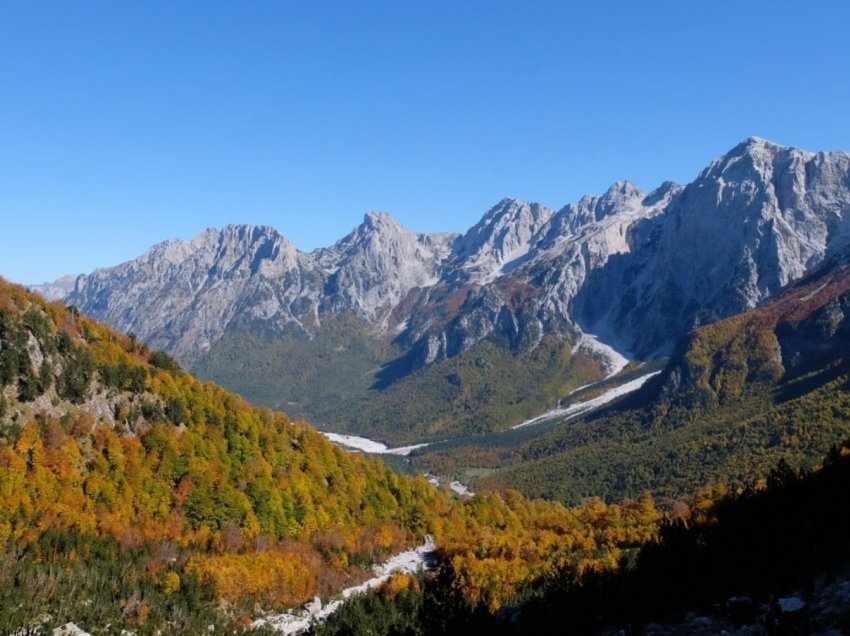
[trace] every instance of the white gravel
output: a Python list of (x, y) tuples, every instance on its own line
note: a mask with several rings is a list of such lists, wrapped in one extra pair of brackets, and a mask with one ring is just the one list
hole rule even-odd
[(573, 417), (590, 411), (600, 407), (622, 396), (637, 390), (651, 378), (661, 373), (657, 371), (639, 377), (634, 380), (613, 388), (590, 400), (573, 404), (566, 407), (553, 409), (541, 415), (511, 427), (513, 430), (529, 426), (553, 419)]
[(328, 432), (320, 432), (331, 441), (346, 448), (359, 450), (367, 453), (378, 454), (387, 454), (403, 456), (408, 456), (412, 450), (424, 447), (429, 445), (425, 443), (393, 448), (389, 448), (385, 444), (362, 437)]
[(318, 597), (304, 607), (284, 613), (266, 616), (255, 621), (251, 627), (267, 626), (283, 634), (289, 635), (302, 633), (308, 629), (313, 622), (322, 622), (339, 609), (346, 599), (362, 593), (383, 583), (396, 573), (413, 573), (427, 567), (427, 557), (436, 549), (432, 536), (427, 536), (424, 544), (414, 549), (396, 555), (385, 562), (373, 568), (374, 577), (356, 586), (347, 588), (340, 593), (339, 597), (324, 605)]

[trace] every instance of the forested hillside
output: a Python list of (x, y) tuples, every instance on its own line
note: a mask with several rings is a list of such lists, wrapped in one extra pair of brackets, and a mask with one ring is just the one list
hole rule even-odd
[(73, 621), (95, 634), (126, 628), (141, 634), (165, 632), (199, 633), (214, 624), (227, 629), (246, 628), (261, 611), (291, 607), (319, 595), (326, 598), (347, 584), (366, 578), (369, 564), (432, 533), (437, 541), (440, 578), (457, 598), (492, 612), (546, 578), (554, 567), (576, 573), (617, 567), (620, 555), (654, 536), (660, 516), (649, 498), (608, 506), (596, 500), (574, 510), (555, 503), (527, 501), (517, 492), (459, 501), (420, 478), (399, 476), (380, 462), (339, 450), (306, 424), (249, 404), (214, 385), (195, 380), (168, 357), (79, 314), (74, 308), (44, 301), (21, 288), (0, 281), (0, 377), (3, 386), (0, 423), (0, 632), (28, 628), (37, 632)]
[(326, 319), (321, 332), (312, 340), (284, 339), (241, 334), (226, 334), (210, 353), (194, 365), (199, 376), (212, 378), (254, 402), (305, 414), (325, 428), (378, 438), (398, 445), (445, 437), (470, 436), (496, 431), (538, 414), (571, 390), (604, 376), (604, 361), (552, 335), (545, 335), (532, 351), (512, 351), (500, 341), (480, 343), (476, 348), (414, 371), (405, 368), (407, 358), (389, 365), (389, 354), (398, 355), (400, 350), (387, 344), (378, 347), (350, 317)]
[(766, 474), (782, 460), (795, 469), (812, 467), (830, 448), (850, 435), (850, 360), (846, 346), (850, 332), (850, 258), (840, 253), (819, 270), (756, 309), (697, 329), (683, 339), (661, 375), (619, 403), (578, 420), (551, 424), (531, 441), (495, 436), (484, 442), (419, 450), (411, 460), (418, 470), (451, 473), (472, 465), (470, 485), (476, 490), (515, 488), (530, 496), (542, 496), (576, 504), (589, 495), (616, 501), (650, 491), (659, 503), (670, 504), (705, 485), (719, 483), (741, 487)]
[[(376, 558), (419, 540), (449, 500), (424, 480), (399, 477), (381, 463), (341, 451), (303, 423), (290, 421), (285, 415), (250, 406), (237, 397), (182, 371), (170, 358), (56, 303), (48, 304), (18, 287), (2, 283), (0, 287), (0, 379), (3, 387), (0, 426), (0, 544), (6, 548), (0, 578), (15, 586), (3, 585), (3, 628), (22, 627), (62, 596), (88, 598), (89, 605), (73, 609), (106, 624), (115, 620), (115, 612), (128, 623), (147, 624), (149, 608), (179, 607), (177, 628), (194, 630), (198, 602), (218, 600), (275, 607), (293, 605), (340, 587)], [(167, 617), (162, 615), (149, 617), (154, 626)]]
[[(845, 633), (850, 626), (850, 545), (846, 496), (850, 483), (850, 449), (846, 444), (834, 447), (814, 471), (797, 472), (782, 463), (748, 487), (733, 493), (723, 487), (705, 488), (693, 494), (691, 506), (681, 504), (669, 511), (652, 537), (641, 536), (634, 528), (631, 535), (643, 543), (611, 556), (620, 560), (613, 567), (575, 569), (568, 564), (555, 563), (548, 575), (509, 599), (506, 607), (495, 613), (487, 609), (488, 599), (467, 599), (452, 593), (453, 572), (449, 567), (434, 578), (399, 578), (371, 594), (353, 600), (314, 633), (323, 635), (363, 633), (403, 634), (484, 633), (498, 635), (551, 633), (556, 630), (574, 634), (623, 633), (648, 634), (780, 634)], [(622, 518), (634, 522), (641, 515)]]

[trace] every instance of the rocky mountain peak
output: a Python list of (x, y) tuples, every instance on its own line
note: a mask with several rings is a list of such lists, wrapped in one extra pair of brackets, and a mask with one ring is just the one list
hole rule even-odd
[(707, 172), (718, 166), (724, 171), (728, 170), (738, 164), (752, 168), (758, 168), (772, 163), (777, 156), (783, 154), (800, 154), (809, 155), (814, 154), (800, 149), (780, 145), (759, 137), (751, 136), (742, 141), (709, 165)]
[(78, 277), (75, 289), (66, 297), (67, 301), (101, 317), (123, 331), (133, 332), (153, 346), (169, 350), (185, 361), (190, 361), (218, 340), (231, 322), (248, 322), (274, 317), (279, 325), (292, 322), (300, 324), (288, 306), (306, 294), (302, 284), (304, 271), (314, 267), (309, 259), (275, 229), (268, 226), (233, 224), (221, 229), (210, 228), (189, 240), (172, 239), (156, 245), (138, 258), (120, 265)]
[(386, 212), (369, 211), (365, 215), (362, 223), (352, 230), (349, 234), (334, 245), (334, 249), (341, 253), (354, 249), (366, 248), (374, 250), (378, 249), (396, 249), (399, 244), (417, 240), (418, 234), (410, 230)]
[(208, 274), (212, 276), (224, 276), (243, 271), (271, 278), (278, 278), (287, 270), (297, 268), (301, 257), (296, 247), (274, 228), (269, 226), (242, 224), (230, 224), (221, 229), (209, 228), (189, 240), (174, 239), (165, 241), (153, 247), (138, 259), (120, 267), (131, 266), (139, 261), (156, 270), (175, 269), (194, 278)]
[(647, 195), (643, 202), (644, 205), (653, 207), (661, 205), (665, 207), (672, 199), (683, 191), (684, 186), (669, 180), (664, 182), (655, 190)]
[(578, 298), (584, 320), (606, 333), (616, 334), (623, 348), (645, 356), (667, 351), (670, 333), (683, 331), (751, 308), (809, 271), (837, 249), (850, 243), (850, 157), (844, 153), (815, 153), (781, 146), (756, 137), (747, 139), (716, 160), (666, 206), (664, 212), (643, 229), (629, 259), (595, 273)]
[(463, 237), (469, 242), (474, 242), (473, 238), (492, 235), (496, 231), (509, 225), (518, 223), (533, 224), (543, 223), (551, 217), (553, 211), (540, 203), (528, 202), (517, 198), (505, 197), (485, 213), (481, 220), (468, 231)]
[(657, 207), (658, 202), (663, 200), (665, 196), (657, 196), (658, 190), (650, 195), (655, 197), (653, 201), (646, 202), (648, 195), (639, 187), (631, 181), (618, 181), (611, 185), (602, 196), (587, 194), (575, 203), (569, 204), (557, 212), (545, 227), (541, 238), (540, 247), (546, 249), (559, 245), (583, 232), (590, 232), (600, 229), (599, 223), (607, 224), (615, 219), (629, 219), (649, 213), (649, 208)]
[(621, 180), (613, 183), (601, 198), (601, 200), (612, 203), (632, 200), (638, 198), (644, 198), (645, 192), (636, 184), (628, 180)]
[(734, 156), (738, 154), (751, 153), (759, 154), (765, 152), (771, 152), (785, 149), (789, 149), (789, 147), (778, 144), (761, 137), (753, 135), (746, 138), (726, 153), (726, 156)]
[(540, 203), (530, 203), (519, 199), (505, 198), (489, 210), (478, 223), (456, 241), (454, 263), (473, 281), (484, 283), (512, 270), (524, 260), (533, 246), (533, 239), (544, 225), (553, 217), (554, 211)]
[(363, 225), (365, 227), (373, 230), (396, 229), (406, 229), (391, 215), (387, 212), (381, 211), (370, 211), (364, 214)]
[[(578, 329), (598, 335), (601, 342), (644, 358), (665, 353), (675, 339), (695, 326), (748, 309), (807, 272), (850, 241), (850, 156), (846, 153), (812, 153), (750, 137), (713, 162), (687, 187), (667, 181), (649, 194), (630, 181), (616, 181), (602, 195), (588, 195), (556, 212), (538, 203), (504, 197), (463, 235), (414, 233), (385, 212), (367, 212), (362, 223), (334, 245), (304, 255), (272, 227), (243, 225), (207, 230), (189, 241), (166, 241), (131, 263), (78, 278), (68, 301), (123, 330), (128, 330), (190, 363), (195, 351), (210, 346), (224, 333), (241, 329), (311, 337), (329, 314), (351, 313), (375, 334), (391, 334), (412, 351), (424, 342), (443, 343), (440, 355), (449, 356), (472, 347), (494, 333), (514, 346), (536, 346), (546, 332), (573, 339)], [(425, 365), (438, 358), (422, 355)]]
[(804, 165), (816, 157), (815, 153), (797, 148), (783, 146), (758, 137), (749, 137), (737, 145), (724, 155), (714, 161), (700, 174), (695, 183), (699, 184), (706, 181), (716, 181), (723, 185), (730, 181), (735, 182), (751, 181), (756, 186), (770, 182), (790, 169), (793, 171), (794, 167)]
[(599, 221), (608, 216), (619, 213), (627, 209), (631, 210), (640, 206), (647, 193), (631, 181), (616, 181), (601, 197), (587, 197), (582, 199), (591, 211), (592, 220)]
[(325, 289), (327, 311), (352, 310), (381, 330), (387, 327), (388, 316), (395, 305), (413, 288), (433, 285), (438, 279), (438, 269), (449, 253), (456, 235), (418, 233), (411, 231), (385, 212), (370, 212), (365, 215), (363, 223), (331, 248), (318, 250), (314, 254), (329, 276)]

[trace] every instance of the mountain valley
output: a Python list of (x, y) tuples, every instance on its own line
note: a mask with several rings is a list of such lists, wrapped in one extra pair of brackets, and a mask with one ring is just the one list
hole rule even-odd
[[(595, 495), (617, 500), (650, 491), (657, 500), (671, 505), (681, 494), (696, 491), (701, 485), (721, 483), (730, 488), (747, 486), (782, 462), (796, 468), (811, 468), (837, 443), (850, 435), (850, 365), (846, 346), (850, 276), (849, 251), (835, 256), (820, 269), (753, 310), (699, 328), (681, 339), (671, 358), (642, 387), (613, 404), (578, 418), (559, 418), (534, 426), (534, 432), (515, 431), (419, 449), (410, 455), (417, 470), (457, 474), (475, 490), (515, 488), (527, 494), (573, 502)], [(625, 381), (654, 368), (649, 367), (624, 376)]]
[[(752, 620), (771, 628), (806, 619), (778, 616), (768, 595), (780, 590), (827, 604), (800, 588), (813, 576), (840, 576), (850, 550), (826, 508), (846, 486), (850, 431), (850, 225), (850, 154), (810, 153), (751, 138), (711, 165), (686, 187), (668, 183), (648, 194), (627, 182), (558, 210), (506, 198), (464, 235), (412, 233), (384, 213), (369, 213), (360, 227), (331, 247), (303, 254), (271, 227), (233, 226), (158, 245), (134, 261), (39, 288), (51, 302), (2, 281), (0, 288), (0, 581), (16, 581), (0, 594), (0, 630), (67, 622), (97, 631), (116, 625), (141, 633), (219, 629), (270, 633), (292, 623), (316, 633), (443, 633), (465, 629), (524, 634), (567, 614), (581, 633), (658, 620), (682, 627), (689, 610), (720, 606), (730, 594), (752, 594)], [(763, 534), (783, 506), (793, 506), (812, 532), (812, 553), (834, 555), (830, 568), (803, 551), (789, 555), (796, 569), (769, 582), (772, 561), (793, 527), (749, 555), (733, 539)], [(336, 447), (306, 423), (248, 402), (184, 371), (173, 357), (258, 403), (308, 417), (324, 431), (360, 436), (383, 460)], [(426, 535), (434, 570), (370, 576), (370, 566), (421, 543)], [(681, 553), (700, 565), (707, 586), (670, 600)], [(840, 628), (846, 616), (822, 611), (809, 625)], [(734, 582), (723, 564), (751, 562), (751, 577)], [(380, 577), (381, 587), (349, 599), (346, 593)], [(740, 620), (724, 611), (707, 620), (717, 626)], [(616, 611), (599, 610), (612, 593), (619, 598)], [(647, 589), (645, 603), (629, 602), (636, 589)], [(122, 336), (86, 313), (131, 332)], [(839, 595), (840, 579), (824, 588)]]
[[(302, 253), (272, 227), (234, 226), (208, 231), (189, 241), (166, 241), (132, 262), (77, 277), (71, 290), (66, 280), (40, 290), (168, 352), (203, 376), (220, 382), (252, 401), (307, 418), (324, 429), (373, 437), (394, 445), (497, 432), (551, 409), (572, 390), (605, 377), (618, 354), (644, 362), (665, 357), (691, 328), (751, 309), (850, 244), (850, 154), (812, 153), (751, 137), (714, 161), (688, 186), (666, 183), (648, 194), (630, 182), (617, 182), (603, 196), (587, 196), (556, 211), (538, 204), (505, 198), (464, 234), (415, 234), (384, 213), (368, 213), (362, 224), (332, 247)], [(585, 334), (595, 335), (612, 353), (590, 346)]]
[[(459, 498), (419, 477), (400, 476), (378, 460), (341, 450), (311, 428), (280, 413), (249, 405), (236, 395), (188, 375), (171, 357), (79, 314), (77, 309), (38, 296), (0, 279), (0, 582), (0, 631), (7, 633), (113, 633), (119, 629), (143, 634), (229, 632), (276, 633), (277, 626), (289, 624), (279, 612), (297, 606), (340, 608), (334, 596), (380, 583), (400, 591), (418, 589), (420, 575), (439, 578), (441, 603), (464, 614), (470, 606), (491, 613), (557, 567), (578, 574), (587, 568), (612, 569), (623, 555), (654, 536), (661, 516), (649, 498), (609, 506), (600, 501), (570, 509), (556, 502), (529, 501), (516, 493)], [(424, 543), (423, 551), (433, 552), (434, 575), (411, 573), (423, 559), (408, 548)], [(472, 550), (484, 540), (497, 539), (489, 551)], [(376, 578), (371, 566), (386, 559), (385, 570)], [(393, 575), (394, 563), (409, 564)]]

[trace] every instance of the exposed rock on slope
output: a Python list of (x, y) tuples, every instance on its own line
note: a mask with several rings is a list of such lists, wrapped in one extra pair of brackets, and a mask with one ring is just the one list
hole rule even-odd
[(755, 309), (698, 329), (681, 341), (663, 376), (662, 395), (686, 404), (723, 402), (738, 398), (755, 386), (789, 381), (805, 373), (824, 370), (847, 356), (845, 344), (850, 333), (850, 251), (844, 250), (815, 272)]
[[(850, 154), (812, 153), (751, 137), (711, 164), (692, 183), (684, 187), (668, 182), (648, 194), (629, 181), (616, 182), (603, 196), (586, 196), (556, 212), (539, 204), (504, 198), (465, 234), (416, 234), (385, 213), (367, 213), (363, 223), (333, 246), (303, 254), (272, 228), (235, 225), (206, 232), (189, 241), (167, 241), (134, 261), (79, 277), (65, 301), (194, 365), (228, 335), (310, 341), (330, 322), (345, 330), (352, 324), (372, 338), (370, 358), (386, 363), (374, 387), (383, 388), (419, 370), (473, 350), (486, 341), (520, 356), (537, 349), (548, 335), (569, 351), (585, 331), (626, 357), (649, 358), (670, 354), (674, 343), (691, 329), (754, 307), (850, 243)], [(238, 360), (238, 346), (230, 347), (227, 363), (252, 368), (251, 360)], [(601, 360), (596, 374), (599, 378), (614, 361)]]
[(592, 274), (580, 294), (574, 309), (584, 322), (612, 335), (615, 343), (642, 356), (668, 352), (675, 340), (670, 336), (682, 334), (692, 327), (749, 309), (821, 263), (826, 257), (850, 243), (850, 156), (846, 153), (814, 153), (780, 146), (752, 137), (709, 166), (666, 207), (663, 215), (637, 223), (633, 228), (633, 245), (628, 256), (617, 257)]
[(321, 278), (314, 260), (300, 252), (278, 232), (269, 227), (232, 225), (220, 230), (210, 229), (189, 241), (172, 240), (159, 244), (137, 259), (109, 269), (102, 269), (78, 278), (75, 289), (65, 298), (67, 302), (123, 331), (132, 332), (152, 346), (168, 350), (182, 360), (189, 361), (216, 342), (229, 327), (261, 327), (281, 332), (286, 329), (299, 336), (306, 331), (302, 321), (314, 315), (321, 291)]
[(391, 311), (411, 289), (431, 286), (439, 280), (438, 269), (450, 252), (452, 243), (457, 235), (448, 233), (424, 234), (411, 232), (386, 213), (368, 212), (363, 223), (331, 248), (317, 250), (314, 255), (328, 277), (324, 287), (323, 310), (329, 312), (350, 310), (377, 327), (385, 328)]

